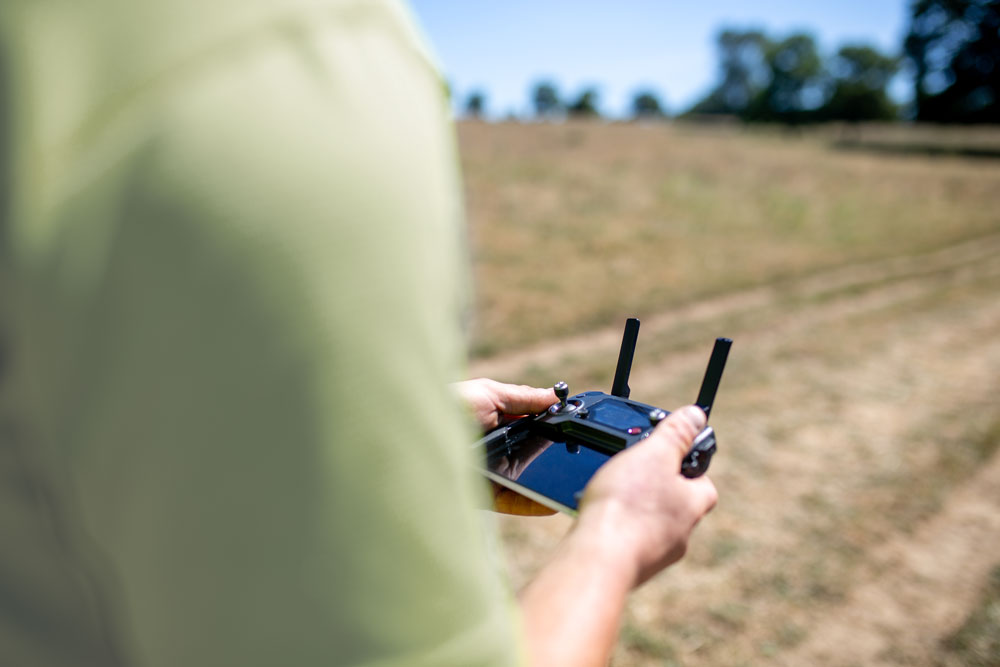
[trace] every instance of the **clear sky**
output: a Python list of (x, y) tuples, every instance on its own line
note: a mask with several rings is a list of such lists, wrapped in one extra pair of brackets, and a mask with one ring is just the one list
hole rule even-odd
[[(671, 112), (683, 111), (710, 89), (717, 73), (715, 37), (722, 27), (757, 28), (778, 39), (793, 31), (805, 30), (813, 34), (824, 56), (846, 43), (868, 43), (887, 53), (899, 53), (907, 24), (909, 0), (756, 0), (750, 3), (731, 0), (656, 1), (652, 0), (507, 0), (496, 2), (449, 0), (409, 0), (433, 46), (459, 103), (477, 88), (487, 94), (487, 109), (492, 116), (529, 113), (531, 85), (542, 79), (555, 81), (563, 98), (576, 96), (584, 87), (598, 87), (601, 111), (608, 115), (626, 115), (636, 89), (654, 89)], [(891, 90), (897, 99), (908, 97), (908, 86), (900, 77)]]

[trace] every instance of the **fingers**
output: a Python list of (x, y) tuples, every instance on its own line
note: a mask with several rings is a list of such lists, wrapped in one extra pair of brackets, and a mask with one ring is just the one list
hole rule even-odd
[(699, 407), (691, 405), (672, 412), (654, 431), (647, 442), (666, 451), (678, 470), (682, 460), (689, 450), (694, 439), (705, 427), (707, 423), (707, 418), (705, 414)]
[(718, 500), (718, 492), (712, 482), (706, 475), (698, 478), (687, 480), (690, 491), (689, 496), (692, 508), (695, 514), (700, 517), (711, 511), (715, 506)]
[(523, 415), (541, 412), (557, 401), (554, 391), (550, 388), (547, 389), (518, 385), (495, 383), (493, 388), (500, 413), (508, 415)]

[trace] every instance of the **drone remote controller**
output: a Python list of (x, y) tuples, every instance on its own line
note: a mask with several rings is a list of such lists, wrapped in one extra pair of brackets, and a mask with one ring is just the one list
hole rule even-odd
[[(630, 399), (629, 377), (639, 329), (639, 320), (632, 318), (627, 320), (611, 392), (590, 391), (570, 396), (567, 384), (559, 381), (554, 387), (558, 401), (541, 414), (517, 420), (486, 435), (476, 446), (485, 450), (485, 475), (496, 482), (557, 510), (575, 514), (582, 491), (593, 474), (608, 458), (648, 437), (659, 422), (668, 417), (669, 411)], [(729, 338), (717, 338), (695, 403), (709, 416), (732, 342)], [(701, 476), (706, 472), (717, 449), (716, 435), (711, 427), (706, 427), (697, 437), (682, 462), (680, 473), (689, 479)]]

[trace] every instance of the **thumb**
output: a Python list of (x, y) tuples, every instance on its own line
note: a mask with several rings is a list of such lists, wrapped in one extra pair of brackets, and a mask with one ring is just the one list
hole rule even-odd
[(496, 389), (496, 394), (501, 412), (508, 415), (536, 414), (543, 411), (557, 400), (554, 391), (550, 388), (546, 389), (520, 385), (509, 385), (501, 384)]
[(657, 426), (644, 445), (658, 448), (671, 458), (674, 465), (679, 472), (681, 462), (690, 449), (694, 439), (705, 427), (708, 419), (702, 409), (694, 405), (690, 405), (673, 412), (662, 422)]

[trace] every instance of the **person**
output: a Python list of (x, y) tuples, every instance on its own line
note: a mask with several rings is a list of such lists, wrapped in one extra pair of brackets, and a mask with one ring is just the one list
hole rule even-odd
[[(0, 663), (22, 665), (422, 665), (595, 664), (607, 660), (627, 592), (681, 556), (692, 528), (717, 498), (709, 479), (685, 480), (677, 474), (681, 455), (705, 419), (695, 407), (676, 411), (644, 445), (616, 457), (588, 485), (579, 518), (553, 559), (515, 601), (490, 562), (479, 508), (487, 491), (473, 472), (469, 445), (476, 436), (450, 382), (462, 376), (465, 271), (456, 149), (442, 80), (405, 7), (391, 0), (135, 0), (12, 0), (0, 16), (0, 536)], [(475, 380), (458, 388), (482, 428), (509, 414), (533, 412), (554, 399), (549, 391)]]

